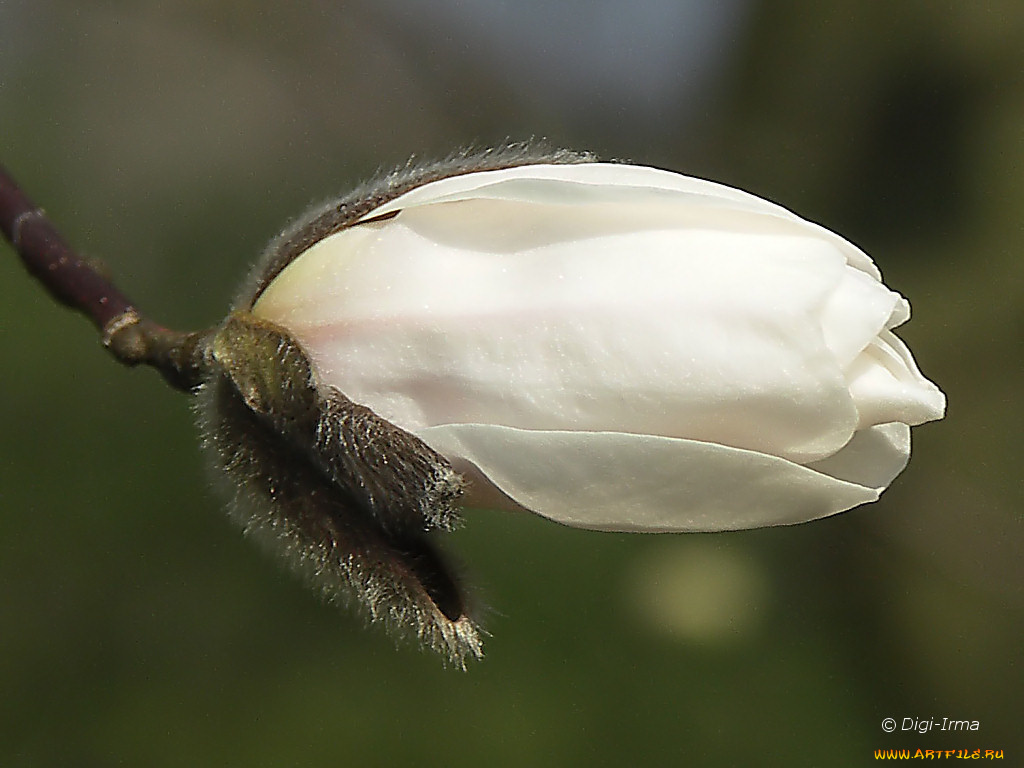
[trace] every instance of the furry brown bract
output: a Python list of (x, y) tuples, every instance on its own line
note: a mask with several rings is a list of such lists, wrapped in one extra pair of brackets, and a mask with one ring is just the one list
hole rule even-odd
[(465, 483), (448, 461), (417, 437), (393, 425), (331, 386), (323, 386), (303, 349), (285, 328), (254, 317), (249, 311), (263, 290), (291, 261), (321, 239), (347, 227), (378, 206), (425, 183), (450, 176), (535, 163), (578, 163), (591, 159), (586, 155), (514, 145), (481, 152), (462, 152), (436, 163), (407, 166), (383, 175), (342, 198), (314, 207), (275, 238), (246, 282), (233, 312), (209, 338), (206, 349), (207, 374), (198, 392), (198, 412), (205, 445), (229, 495), (231, 516), (270, 551), (284, 556), (287, 562), (330, 600), (359, 607), (372, 622), (383, 623), (398, 636), (411, 634), (459, 667), (469, 658), (482, 656), (480, 632), (464, 586), (439, 545), (438, 538), (459, 523), (457, 505)]
[(320, 390), (300, 347), (282, 330), (238, 312), (227, 320), (211, 344), (215, 372), (198, 393), (200, 420), (207, 447), (231, 494), (230, 515), (269, 550), (283, 554), (292, 567), (333, 601), (358, 605), (370, 617), (400, 634), (408, 632), (458, 665), (481, 654), (480, 638), (463, 590), (435, 539), (434, 531), (453, 528), (457, 519), (454, 505), (462, 491), (462, 479), (445, 460), (413, 436), (394, 427), (333, 389)]

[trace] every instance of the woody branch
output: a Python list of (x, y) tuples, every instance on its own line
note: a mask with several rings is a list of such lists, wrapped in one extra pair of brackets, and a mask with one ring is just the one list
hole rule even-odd
[(201, 345), (202, 334), (176, 332), (158, 325), (142, 315), (129, 298), (66, 243), (42, 210), (31, 201), (0, 164), (0, 229), (18, 254), (27, 269), (57, 301), (85, 315), (101, 333), (104, 346), (122, 363), (131, 366), (143, 364), (157, 368), (174, 387), (189, 392), (199, 384), (203, 365)]

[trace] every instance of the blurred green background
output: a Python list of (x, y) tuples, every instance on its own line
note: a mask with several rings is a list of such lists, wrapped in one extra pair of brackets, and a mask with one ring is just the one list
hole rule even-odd
[[(872, 763), (875, 748), (1004, 749), (1006, 765), (1024, 765), (1022, 527), (1024, 264), (1024, 5), (1017, 0), (985, 2), (778, 2), (391, 0), (340, 3), (3, 0), (0, 4), (0, 158), (82, 252), (104, 259), (127, 293), (156, 319), (187, 330), (216, 322), (261, 244), (309, 203), (345, 190), (377, 168), (476, 144), (531, 137), (720, 180), (773, 199), (848, 236), (875, 257), (890, 285), (910, 297), (916, 318), (901, 331), (923, 368), (949, 395), (948, 419), (916, 430), (912, 464), (877, 504), (805, 526), (720, 535), (652, 536), (592, 533), (500, 513), (477, 513), (450, 541), (489, 607), (487, 659), (460, 673), (326, 605), (244, 540), (226, 518), (199, 457), (189, 402), (150, 371), (121, 369), (104, 354), (90, 325), (51, 302), (0, 246), (0, 766), (228, 766), (543, 765), (858, 766)], [(976, 719), (978, 733), (882, 732), (884, 717)]]

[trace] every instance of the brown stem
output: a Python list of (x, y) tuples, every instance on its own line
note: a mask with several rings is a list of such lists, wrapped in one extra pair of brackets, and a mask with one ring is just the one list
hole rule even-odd
[(28, 271), (43, 284), (56, 300), (87, 316), (102, 334), (103, 343), (119, 361), (127, 365), (147, 364), (158, 369), (174, 387), (189, 392), (200, 384), (204, 363), (204, 333), (182, 333), (165, 328), (143, 317), (128, 297), (66, 244), (42, 210), (32, 203), (0, 164), (0, 229), (19, 255)]

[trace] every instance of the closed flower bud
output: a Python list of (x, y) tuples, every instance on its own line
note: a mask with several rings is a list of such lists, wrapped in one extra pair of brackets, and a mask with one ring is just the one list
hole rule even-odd
[[(387, 178), (376, 189), (315, 211), (277, 241), (213, 346), (223, 372), (208, 383), (206, 421), (220, 425), (224, 411), (238, 411), (250, 424), (215, 442), (223, 466), (242, 483), (240, 507), (271, 510), (241, 513), (246, 524), (280, 536), (316, 572), (356, 588), (371, 613), (414, 625), (425, 639), (458, 657), (479, 647), (457, 581), (436, 551), (430, 530), (453, 526), (459, 506), (496, 506), (532, 512), (575, 527), (629, 531), (717, 531), (803, 522), (874, 501), (908, 462), (911, 426), (943, 417), (945, 396), (919, 372), (909, 350), (891, 331), (910, 317), (907, 301), (884, 285), (872, 260), (852, 244), (772, 203), (715, 183), (645, 167), (587, 162), (568, 154), (533, 160), (498, 154)], [(345, 566), (327, 565), (341, 552), (361, 552)], [(267, 462), (277, 467), (268, 481), (254, 467)], [(399, 596), (398, 608), (376, 600), (382, 593)]]

